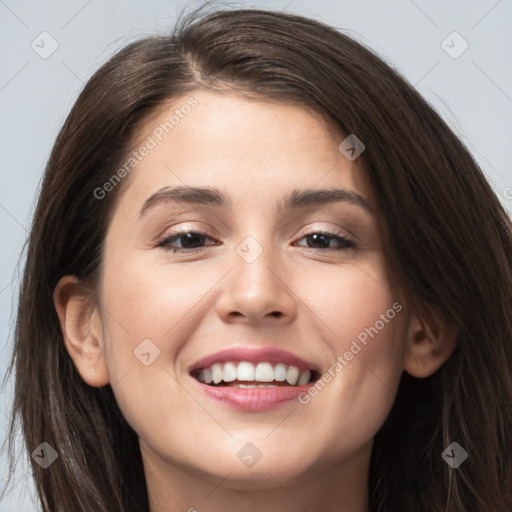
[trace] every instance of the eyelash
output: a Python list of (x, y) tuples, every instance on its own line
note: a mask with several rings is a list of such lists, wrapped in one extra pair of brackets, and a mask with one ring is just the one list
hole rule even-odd
[[(166, 237), (158, 243), (158, 247), (162, 247), (164, 250), (168, 251), (184, 253), (194, 253), (204, 248), (205, 247), (189, 248), (176, 248), (170, 247), (171, 243), (188, 234), (198, 235), (200, 239), (205, 238), (213, 239), (205, 233), (189, 230), (185, 230)], [(328, 252), (335, 251), (340, 251), (355, 248), (356, 246), (354, 242), (338, 233), (333, 233), (325, 231), (314, 231), (302, 236), (299, 240), (315, 234), (324, 236), (333, 239), (342, 244), (342, 247), (336, 248), (307, 248), (314, 251)]]

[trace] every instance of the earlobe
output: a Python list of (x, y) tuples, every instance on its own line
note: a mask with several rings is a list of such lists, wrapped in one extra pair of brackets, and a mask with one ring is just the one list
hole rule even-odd
[(75, 276), (63, 276), (55, 288), (53, 296), (54, 303), (59, 319), (65, 345), (67, 350), (82, 378), (90, 386), (99, 387), (109, 383), (109, 377), (104, 354), (101, 318), (96, 304), (92, 297), (81, 284), (79, 279)]
[(406, 349), (404, 357), (404, 368), (410, 375), (420, 378), (425, 378), (435, 373), (450, 356), (456, 347), (457, 337), (457, 330), (446, 321), (444, 321), (432, 314), (428, 318), (415, 315), (411, 318), (409, 329)]

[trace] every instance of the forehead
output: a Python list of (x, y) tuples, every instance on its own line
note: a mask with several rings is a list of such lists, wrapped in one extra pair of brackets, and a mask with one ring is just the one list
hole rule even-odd
[(143, 158), (139, 157), (124, 186), (127, 190), (123, 193), (130, 204), (144, 202), (144, 197), (166, 186), (186, 186), (197, 185), (223, 188), (227, 194), (237, 194), (242, 197), (258, 195), (266, 201), (273, 195), (295, 188), (312, 188), (316, 186), (323, 189), (342, 185), (357, 192), (364, 192), (365, 188), (359, 173), (354, 172), (355, 165), (337, 149), (344, 137), (332, 122), (327, 121), (317, 113), (303, 107), (272, 101), (257, 100), (235, 95), (200, 91), (196, 91), (163, 104), (139, 129), (133, 145), (133, 153), (140, 153), (146, 148)]

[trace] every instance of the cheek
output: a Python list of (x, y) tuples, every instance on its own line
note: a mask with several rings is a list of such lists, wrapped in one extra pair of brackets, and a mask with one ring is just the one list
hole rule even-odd
[(178, 348), (171, 342), (182, 337), (176, 335), (182, 332), (194, 316), (198, 300), (212, 288), (216, 281), (216, 275), (209, 277), (199, 272), (197, 267), (186, 270), (177, 266), (148, 264), (141, 258), (105, 268), (105, 278), (103, 282), (103, 300), (107, 323), (112, 329), (110, 344), (115, 349), (111, 355), (129, 349), (133, 350), (145, 339), (150, 339), (164, 352), (173, 352)]
[(378, 375), (378, 370), (382, 370), (383, 379), (386, 381), (401, 371), (400, 361), (403, 354), (406, 324), (402, 305), (390, 284), (386, 273), (383, 259), (375, 258), (372, 265), (354, 267), (343, 276), (343, 290), (336, 292), (331, 289), (331, 297), (338, 297), (335, 308), (331, 306), (330, 315), (333, 331), (338, 334), (332, 346), (337, 355), (341, 355), (346, 362), (346, 367), (352, 367), (353, 371), (374, 370)]
[(380, 342), (372, 348), (381, 355), (393, 346), (395, 335), (394, 331), (399, 325), (401, 307), (397, 295), (390, 285), (383, 260), (378, 254), (361, 263), (347, 264), (335, 269), (329, 266), (317, 268), (311, 278), (303, 278), (302, 296), (307, 298), (307, 302), (322, 321), (325, 337), (338, 355), (350, 349), (350, 341), (357, 339), (363, 344), (379, 336)]
[(129, 260), (110, 261), (105, 265), (102, 286), (102, 305), (107, 365), (111, 384), (120, 407), (129, 423), (140, 432), (144, 425), (165, 425), (165, 412), (183, 408), (183, 404), (177, 404), (181, 388), (174, 377), (181, 369), (177, 367), (177, 356), (198, 324), (201, 312), (200, 301), (214, 286), (218, 279), (217, 273), (199, 273), (197, 267), (191, 266), (185, 270), (177, 265), (149, 264), (142, 257)]
[[(344, 267), (337, 272), (316, 273), (317, 283), (326, 283), (323, 287), (309, 286), (305, 291), (312, 307), (320, 317), (326, 353), (330, 353), (330, 358), (326, 362), (327, 369), (316, 386), (303, 396), (304, 406), (317, 421), (317, 428), (332, 435), (330, 442), (325, 445), (342, 449), (347, 446), (359, 446), (370, 441), (383, 424), (393, 403), (403, 367), (407, 321), (403, 307), (390, 285), (386, 275), (383, 262), (375, 260), (372, 265), (357, 265)], [(340, 444), (339, 433), (344, 432), (345, 441)], [(333, 448), (332, 456), (339, 456), (337, 449)]]

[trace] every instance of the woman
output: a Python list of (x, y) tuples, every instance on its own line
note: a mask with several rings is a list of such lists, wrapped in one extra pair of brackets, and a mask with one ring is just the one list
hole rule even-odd
[(512, 503), (510, 454), (511, 444), (512, 235), (510, 221), (471, 155), (443, 121), (406, 81), (368, 49), (322, 23), (290, 14), (253, 10), (237, 10), (190, 16), (170, 37), (150, 37), (125, 47), (97, 71), (78, 98), (57, 139), (47, 167), (30, 237), (19, 305), (13, 362), (16, 373), (14, 420), (20, 418), (40, 500), (45, 511), (283, 510), (404, 511), (507, 511)]

